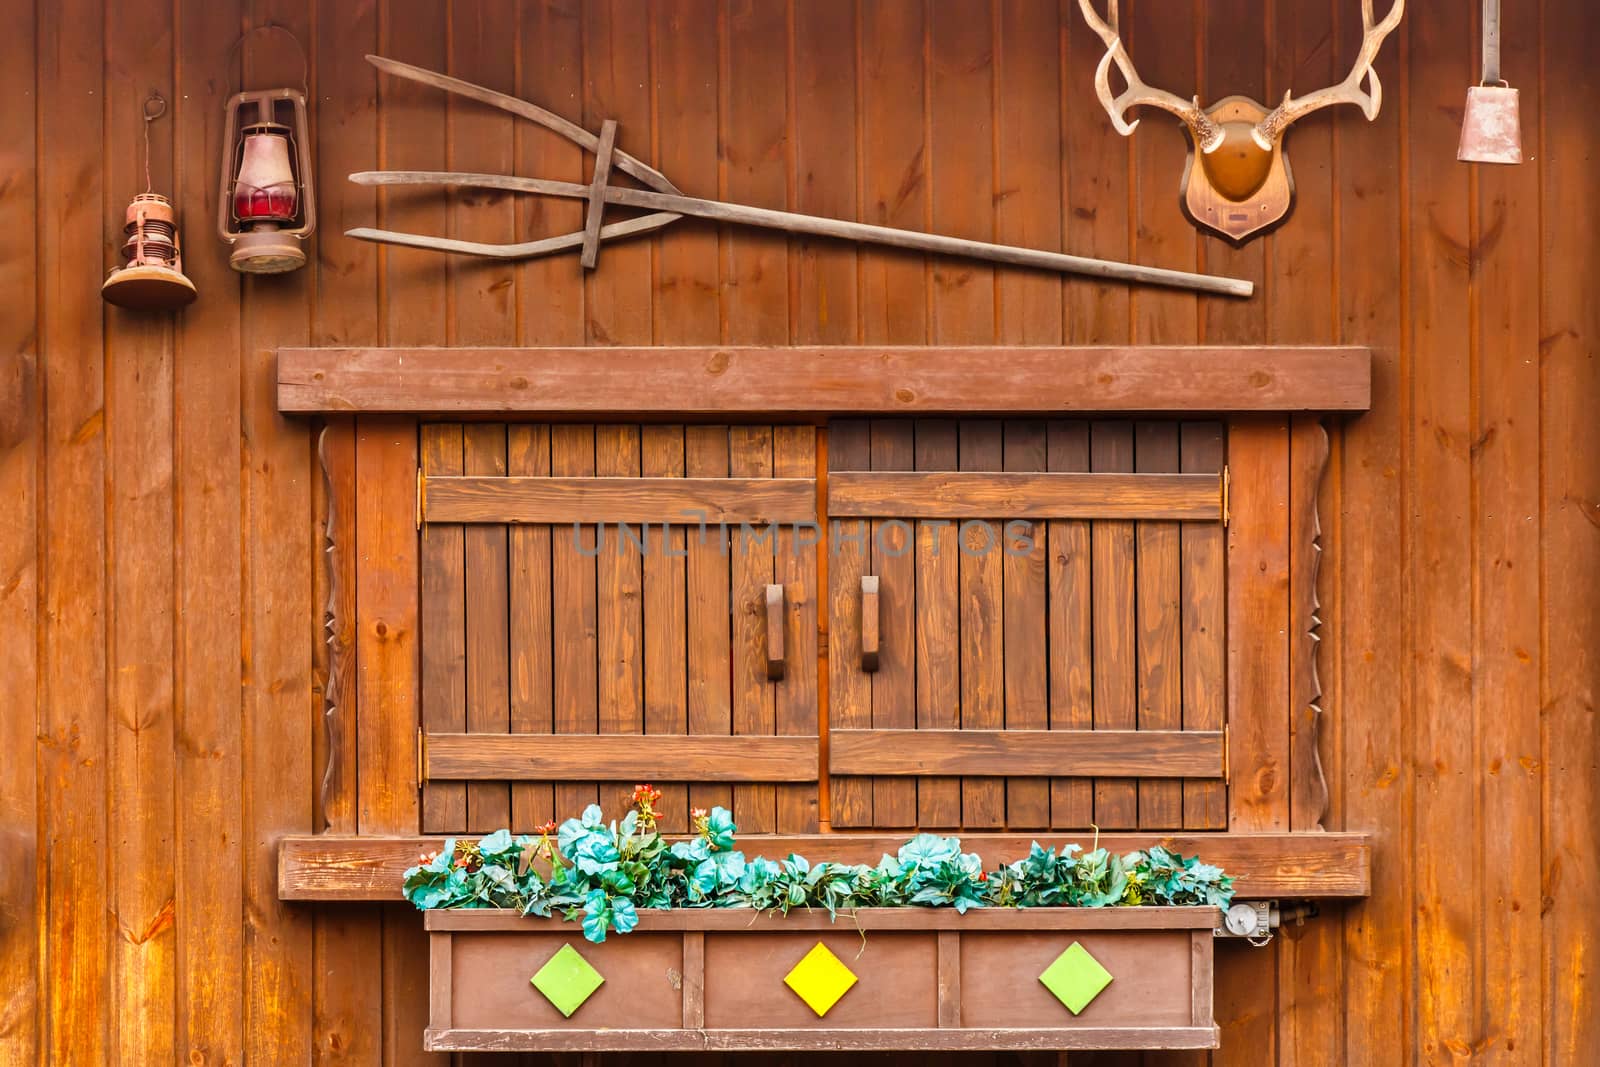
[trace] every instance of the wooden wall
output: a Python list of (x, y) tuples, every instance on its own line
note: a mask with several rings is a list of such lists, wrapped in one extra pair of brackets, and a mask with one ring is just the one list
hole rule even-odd
[[(1587, 0), (1508, 4), (1506, 75), (1522, 89), (1528, 165), (1474, 170), (1453, 160), (1460, 112), (1477, 56), (1472, 0), (1417, 1), (1380, 59), (1386, 105), (1371, 126), (1349, 108), (1304, 120), (1289, 137), (1300, 203), (1284, 229), (1239, 251), (1195, 234), (1175, 205), (1183, 139), (1157, 114), (1129, 141), (1115, 135), (1089, 89), (1099, 48), (1068, 0), (181, 0), (16, 2), (0, 45), (0, 549), (0, 1059), (7, 1063), (414, 1063), (422, 1057), (421, 919), (403, 909), (286, 907), (274, 896), (276, 837), (314, 829), (314, 748), (321, 745), (319, 475), (309, 424), (276, 415), (271, 374), (278, 344), (1240, 341), (1369, 343), (1377, 351), (1374, 410), (1336, 433), (1323, 502), (1330, 826), (1373, 833), (1374, 897), (1287, 934), (1268, 951), (1222, 948), (1217, 1063), (1588, 1062), (1600, 1040), (1596, 977), (1600, 794), (1595, 711), (1600, 633), (1600, 363), (1599, 77), (1591, 57), (1600, 19)], [(589, 125), (618, 118), (622, 143), (694, 193), (1256, 278), (1261, 295), (1245, 303), (1090, 284), (682, 224), (663, 238), (610, 248), (583, 282), (573, 258), (502, 267), (361, 246), (338, 233), (370, 222), (489, 239), (579, 225), (577, 208), (497, 197), (376, 197), (341, 176), (372, 164), (499, 170), (581, 179), (578, 153), (506, 118), (377, 76), (359, 58), (371, 50), (517, 92)], [(322, 221), (311, 268), (284, 278), (240, 279), (210, 231), (229, 47), (242, 27), (271, 20), (293, 27), (310, 52)], [(1185, 93), (1305, 91), (1342, 75), (1357, 36), (1357, 0), (1126, 0), (1123, 20), (1145, 79)], [(199, 302), (179, 317), (126, 315), (97, 298), (128, 197), (141, 189), (139, 101), (154, 88), (173, 106), (151, 129), (155, 186), (176, 196)], [(413, 723), (365, 718), (332, 821), (339, 829), (410, 831), (417, 811), (403, 757)], [(362, 694), (381, 699), (385, 657), (409, 657), (411, 636), (384, 628), (384, 606), (405, 590), (355, 590)], [(376, 420), (334, 440), (367, 468), (414, 463), (415, 440)], [(270, 34), (243, 49), (251, 85), (294, 82), (297, 65)], [(359, 552), (405, 551), (413, 532), (358, 525)]]

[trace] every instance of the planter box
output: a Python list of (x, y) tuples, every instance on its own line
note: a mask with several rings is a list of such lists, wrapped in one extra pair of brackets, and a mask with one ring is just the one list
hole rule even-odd
[[(1212, 1001), (1214, 908), (980, 909), (968, 913), (916, 908), (860, 910), (830, 922), (825, 913), (794, 913), (787, 918), (744, 910), (642, 911), (637, 930), (591, 945), (576, 923), (519, 917), (515, 912), (460, 910), (427, 912), (431, 957), (429, 1049), (524, 1051), (936, 1049), (1196, 1049), (1217, 1047)], [(1050, 978), (1062, 997), (1040, 979), (1054, 963)], [(540, 971), (548, 996), (530, 981)]]

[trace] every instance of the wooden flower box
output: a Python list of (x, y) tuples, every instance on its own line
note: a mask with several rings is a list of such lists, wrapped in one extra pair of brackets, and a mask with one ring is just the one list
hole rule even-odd
[[(1216, 1047), (1218, 1031), (1212, 1016), (1214, 908), (1136, 908), (949, 911), (917, 908), (863, 910), (831, 920), (821, 912), (782, 917), (743, 910), (642, 911), (637, 930), (591, 945), (577, 923), (522, 917), (510, 911), (429, 911), (431, 965), (428, 1049), (524, 1051), (938, 1049), (1167, 1049)], [(819, 943), (826, 948), (792, 981), (825, 1010), (820, 1014), (785, 980)], [(554, 1000), (534, 986), (531, 979), (549, 965), (541, 977), (557, 984)], [(1040, 978), (1060, 958), (1052, 979), (1066, 996), (1059, 999)]]

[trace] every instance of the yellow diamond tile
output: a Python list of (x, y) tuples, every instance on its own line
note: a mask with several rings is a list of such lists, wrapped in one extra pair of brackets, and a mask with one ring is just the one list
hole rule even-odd
[(856, 977), (838, 957), (819, 941), (787, 974), (784, 981), (819, 1017), (824, 1016), (857, 981)]

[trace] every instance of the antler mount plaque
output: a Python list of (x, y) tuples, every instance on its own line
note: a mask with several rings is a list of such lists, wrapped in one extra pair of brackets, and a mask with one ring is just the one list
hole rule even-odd
[[(1342, 82), (1296, 98), (1288, 91), (1274, 109), (1246, 96), (1227, 96), (1208, 107), (1143, 83), (1120, 35), (1117, 0), (1108, 0), (1107, 16), (1101, 19), (1092, 0), (1078, 0), (1084, 19), (1108, 47), (1095, 72), (1096, 92), (1117, 131), (1130, 136), (1140, 122), (1124, 117), (1131, 107), (1152, 106), (1176, 115), (1190, 136), (1190, 152), (1182, 180), (1182, 205), (1193, 223), (1241, 244), (1284, 220), (1292, 206), (1295, 189), (1282, 141), (1289, 126), (1309, 113), (1335, 104), (1354, 104), (1372, 121), (1380, 110), (1383, 90), (1372, 64), (1383, 41), (1398, 24), (1404, 12), (1404, 0), (1397, 0), (1382, 21), (1374, 20), (1373, 0), (1362, 0), (1362, 41), (1356, 63)], [(1119, 96), (1110, 89), (1110, 70), (1114, 64), (1128, 85)]]

